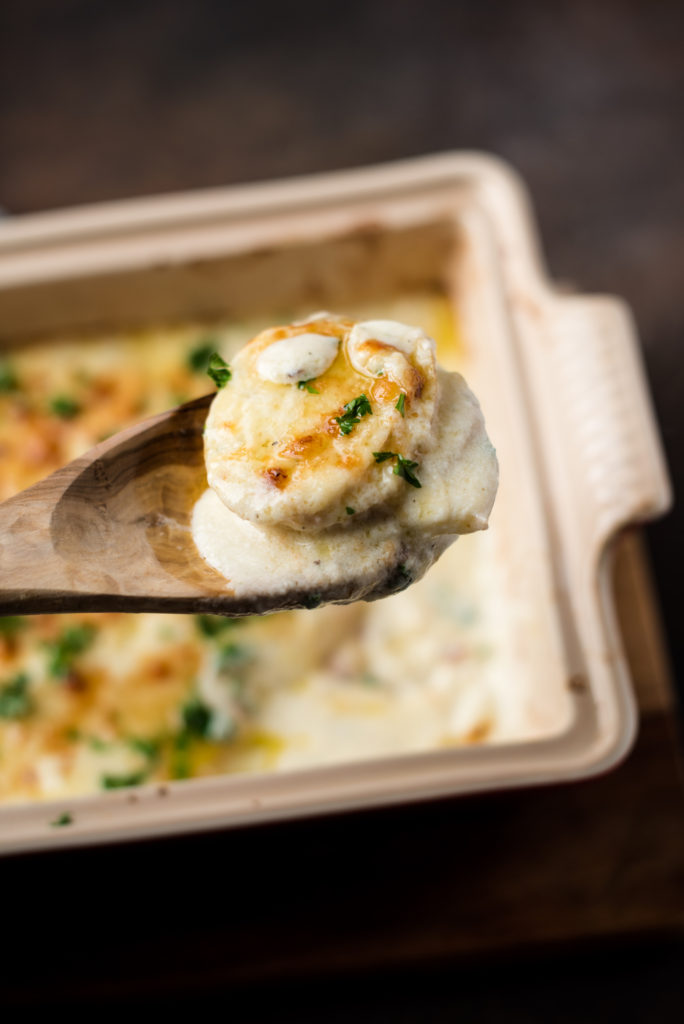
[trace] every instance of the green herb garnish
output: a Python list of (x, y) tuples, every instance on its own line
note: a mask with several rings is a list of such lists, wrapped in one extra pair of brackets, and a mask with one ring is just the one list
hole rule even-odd
[(347, 515), (351, 515), (355, 514), (355, 509), (349, 506), (346, 506), (346, 511)]
[(309, 609), (313, 609), (317, 607), (321, 604), (323, 599), (321, 594), (317, 593), (313, 593), (308, 595), (303, 598), (302, 602), (305, 608)]
[(404, 458), (402, 455), (392, 452), (372, 452), (376, 463), (381, 463), (390, 459), (396, 458), (397, 462), (393, 471), (395, 475), (399, 475), (408, 483), (412, 486), (420, 489), (422, 485), (413, 472), (419, 466), (418, 462)]
[(7, 636), (15, 636), (25, 625), (25, 619), (21, 616), (7, 616), (3, 617), (0, 617), (0, 635)]
[(215, 637), (228, 630), (235, 627), (237, 623), (235, 619), (212, 615), (203, 614), (195, 616), (195, 621), (198, 629), (201, 634), (207, 637)]
[(51, 676), (61, 678), (67, 676), (77, 656), (84, 652), (93, 642), (97, 630), (90, 622), (65, 629), (58, 639), (52, 643), (48, 644), (51, 654), (48, 669)]
[(137, 786), (143, 783), (146, 778), (146, 772), (141, 771), (118, 775), (105, 774), (100, 777), (100, 786), (104, 789), (116, 789)]
[(230, 671), (244, 665), (250, 659), (250, 653), (248, 649), (242, 645), (234, 643), (228, 643), (221, 649), (219, 667), (219, 671)]
[(207, 372), (210, 360), (216, 349), (216, 343), (211, 339), (207, 339), (199, 342), (197, 346), (188, 353), (186, 359), (186, 365), (189, 370), (195, 373)]
[(217, 352), (213, 352), (209, 358), (206, 372), (214, 382), (219, 389), (223, 388), (231, 378), (232, 374), (228, 364)]
[(183, 779), (188, 778), (191, 774), (190, 760), (188, 754), (191, 738), (187, 731), (182, 730), (175, 736), (173, 744), (173, 756), (171, 764), (171, 774), (174, 779)]
[(94, 735), (85, 737), (80, 737), (87, 742), (88, 747), (92, 750), (98, 753), (103, 753), (109, 751), (114, 744)]
[(50, 822), (51, 827), (60, 827), (67, 826), (73, 823), (73, 819), (72, 815), (68, 812), (64, 812), (56, 818)]
[(376, 463), (381, 463), (385, 461), (396, 457), (396, 453), (387, 451), (382, 452), (372, 452)]
[(209, 738), (212, 720), (212, 709), (199, 698), (195, 697), (190, 700), (182, 707), (181, 714), (184, 730), (189, 736), (193, 736), (201, 738)]
[(235, 723), (225, 715), (213, 709), (198, 697), (194, 697), (181, 708), (181, 714), (183, 726), (176, 738), (176, 750), (187, 750), (193, 738), (208, 740), (223, 740), (232, 736), (235, 731)]
[(6, 393), (18, 390), (19, 386), (19, 382), (15, 372), (11, 365), (8, 361), (4, 359), (0, 361), (0, 393)]
[(365, 394), (362, 394), (344, 405), (344, 415), (335, 418), (342, 434), (346, 435), (350, 434), (353, 428), (360, 420), (365, 415), (372, 414), (372, 410), (370, 402)]
[(130, 737), (126, 740), (128, 747), (151, 761), (156, 760), (159, 755), (161, 744), (158, 739), (139, 737)]
[(50, 400), (50, 411), (55, 415), (66, 420), (71, 419), (80, 413), (81, 409), (80, 404), (70, 397), (65, 395), (57, 395)]
[(20, 672), (6, 683), (0, 687), (0, 718), (11, 720), (17, 720), (27, 717), (33, 709), (33, 704), (28, 690), (29, 678), (26, 673)]
[(405, 401), (406, 395), (402, 392), (400, 395), (395, 407), (400, 413), (403, 418), (405, 415)]
[(418, 467), (418, 462), (406, 459), (398, 453), (397, 458), (397, 464), (394, 469), (394, 473), (402, 477), (408, 483), (412, 486), (417, 488), (421, 488), (421, 483), (412, 471)]
[(321, 394), (318, 390), (312, 386), (312, 381), (316, 378), (311, 378), (307, 380), (300, 380), (297, 385), (300, 390), (305, 390), (311, 394)]

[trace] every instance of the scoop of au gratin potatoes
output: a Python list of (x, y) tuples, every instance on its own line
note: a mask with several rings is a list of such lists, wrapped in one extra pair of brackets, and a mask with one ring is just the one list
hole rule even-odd
[(485, 529), (497, 490), (498, 466), (478, 402), (459, 374), (446, 372), (437, 366), (434, 342), (421, 329), (386, 320), (354, 321), (328, 313), (317, 313), (303, 321), (262, 331), (240, 351), (229, 369), (218, 356), (215, 377), (220, 388), (209, 410), (204, 436), (205, 458), (209, 488), (195, 505), (192, 527), (196, 547), (209, 564), (225, 576), (236, 595), (301, 591), (310, 594), (312, 605), (333, 598), (343, 582), (348, 600), (381, 598), (419, 578), (459, 534)]

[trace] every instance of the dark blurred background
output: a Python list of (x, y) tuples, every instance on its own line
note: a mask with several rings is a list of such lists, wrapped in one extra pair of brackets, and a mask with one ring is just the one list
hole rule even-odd
[[(287, 4), (218, 0), (121, 0), (116, 4), (80, 0), (5, 0), (0, 7), (0, 205), (13, 215), (85, 203), (341, 168), (449, 149), (483, 149), (501, 155), (519, 170), (531, 189), (551, 274), (581, 290), (614, 292), (628, 299), (636, 314), (675, 484), (683, 480), (684, 426), (684, 5), (676, 0), (561, 0), (557, 2), (385, 2), (381, 0)], [(514, 1015), (511, 1006), (524, 990), (515, 970), (497, 974), (502, 992), (482, 997), (487, 972), (459, 977), (462, 1004), (469, 1020), (668, 1020), (677, 998), (672, 951), (654, 959), (624, 954), (613, 960), (577, 964), (584, 988), (574, 986), (574, 968), (545, 965), (535, 987), (537, 1005)], [(684, 539), (681, 515), (676, 512), (647, 531), (677, 673), (684, 676), (684, 632), (680, 625)], [(401, 1012), (387, 1013), (386, 1000), (397, 981), (373, 990), (366, 1020), (450, 1019), (450, 982), (415, 984)], [(570, 988), (574, 994), (562, 1012), (557, 1000)]]

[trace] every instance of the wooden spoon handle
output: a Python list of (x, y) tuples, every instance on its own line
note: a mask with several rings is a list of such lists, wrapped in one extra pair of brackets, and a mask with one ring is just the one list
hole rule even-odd
[(136, 425), (107, 440), (41, 482), (0, 504), (0, 615), (77, 610), (141, 610), (167, 603), (180, 610), (205, 594), (200, 580), (187, 580), (182, 556), (179, 566), (172, 564), (178, 548), (177, 536), (165, 544), (163, 527), (154, 527), (155, 521), (183, 513), (193, 466), (202, 466), (201, 433), (212, 394)]
[(0, 615), (22, 613), (26, 607), (32, 605), (38, 595), (50, 591), (63, 593), (71, 588), (68, 565), (55, 550), (50, 528), (50, 509), (64, 488), (64, 483), (55, 479), (55, 475), (0, 504)]

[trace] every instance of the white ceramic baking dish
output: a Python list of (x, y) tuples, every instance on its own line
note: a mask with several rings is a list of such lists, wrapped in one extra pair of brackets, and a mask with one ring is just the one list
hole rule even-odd
[(220, 827), (433, 797), (584, 778), (609, 769), (627, 753), (636, 731), (636, 711), (615, 617), (611, 583), (611, 541), (624, 524), (650, 519), (668, 508), (670, 491), (631, 318), (623, 303), (613, 298), (558, 294), (544, 275), (526, 195), (513, 171), (483, 155), (457, 153), (330, 175), (29, 216), (6, 222), (0, 230), (0, 337), (10, 345), (44, 332), (150, 320), (249, 314), (266, 308), (344, 308), (345, 300), (370, 301), (389, 290), (437, 285), (454, 297), (469, 349), (469, 377), (483, 404), (502, 468), (502, 489), (491, 525), (506, 566), (504, 586), (524, 613), (516, 618), (520, 664), (539, 714), (539, 739), (447, 750), (275, 774), (191, 780), (69, 800), (75, 823), (65, 830), (49, 827), (66, 802), (0, 807), (0, 847), (5, 851), (108, 841)]

